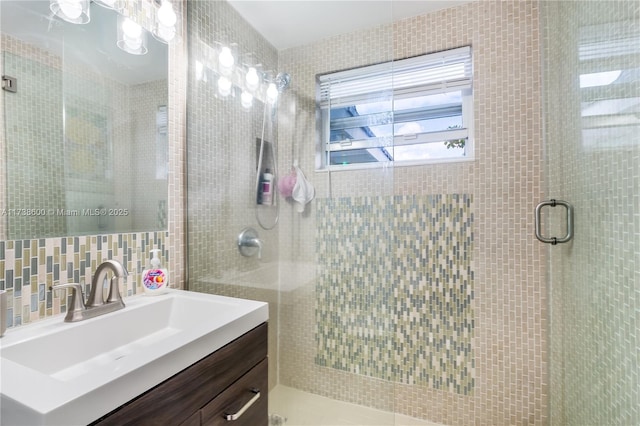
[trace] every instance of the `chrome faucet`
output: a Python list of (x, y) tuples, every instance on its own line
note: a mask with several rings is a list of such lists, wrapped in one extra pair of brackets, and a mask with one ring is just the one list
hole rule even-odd
[[(120, 279), (128, 276), (127, 272), (123, 265), (117, 261), (113, 260), (107, 260), (99, 265), (95, 272), (92, 282), (89, 298), (85, 304), (81, 285), (76, 283), (64, 284), (53, 286), (54, 290), (69, 288), (73, 291), (71, 303), (64, 321), (69, 322), (81, 321), (124, 308), (125, 306), (120, 294), (119, 287)], [(113, 273), (110, 283), (108, 296), (105, 301), (103, 293), (105, 279), (109, 270)]]

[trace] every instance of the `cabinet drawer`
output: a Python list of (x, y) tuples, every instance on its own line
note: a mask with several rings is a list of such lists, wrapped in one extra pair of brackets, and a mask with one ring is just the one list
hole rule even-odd
[[(201, 412), (202, 425), (211, 426), (231, 425), (236, 426), (259, 426), (268, 424), (268, 361), (265, 359), (203, 408)], [(226, 418), (235, 414), (237, 418), (235, 420)]]
[(102, 418), (91, 424), (104, 426), (109, 425), (119, 426), (130, 425), (178, 425), (184, 422), (265, 358), (267, 354), (267, 324), (264, 323), (162, 383)]
[(180, 426), (201, 426), (201, 415), (200, 411), (198, 411), (182, 423), (181, 422)]

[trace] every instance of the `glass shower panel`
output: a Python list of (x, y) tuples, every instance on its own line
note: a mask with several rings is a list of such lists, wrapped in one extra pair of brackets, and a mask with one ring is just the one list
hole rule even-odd
[[(546, 148), (547, 152), (548, 197), (568, 200), (575, 207), (575, 237), (569, 244), (549, 247), (551, 320), (550, 336), (551, 348), (550, 395), (552, 424), (572, 425), (593, 424), (640, 424), (639, 386), (640, 344), (639, 328), (640, 289), (640, 97), (640, 12), (635, 1), (587, 2), (559, 2), (542, 2), (542, 20), (544, 32)], [(561, 218), (550, 215), (551, 225), (559, 226)]]
[(532, 199), (543, 193), (540, 169), (542, 154), (540, 107), (540, 84), (538, 2), (483, 1), (468, 3), (418, 16), (396, 23), (395, 55), (400, 58), (470, 46), (473, 71), (472, 88), (474, 156), (473, 160), (394, 168), (395, 213), (394, 241), (397, 257), (396, 329), (399, 345), (396, 354), (399, 371), (395, 393), (398, 424), (402, 424), (401, 415), (430, 420), (438, 424), (546, 424), (544, 336), (546, 302), (544, 292), (544, 274), (540, 269), (544, 251), (532, 235), (532, 214), (536, 202)]
[[(278, 227), (271, 231), (261, 230), (256, 221), (256, 170), (257, 158), (256, 139), (261, 137), (264, 116), (265, 140), (271, 143), (277, 142), (277, 110), (269, 104), (265, 105), (264, 93), (255, 91), (250, 102), (242, 93), (246, 83), (238, 77), (243, 70), (261, 65), (260, 70), (274, 77), (273, 71), (278, 69), (276, 49), (248, 24), (227, 1), (187, 1), (189, 65), (188, 88), (187, 157), (188, 285), (190, 290), (264, 301), (270, 304), (269, 339), (269, 383), (276, 384), (278, 308)], [(252, 250), (253, 256), (245, 257), (238, 251), (238, 236), (247, 226), (259, 231), (258, 237), (262, 243), (261, 259), (257, 250)], [(228, 58), (224, 55), (233, 55), (230, 68)], [(274, 210), (265, 208), (267, 214)]]
[[(391, 249), (393, 218), (393, 168), (383, 165), (374, 168), (335, 172), (315, 171), (317, 155), (323, 155), (324, 147), (315, 134), (321, 134), (317, 121), (316, 84), (319, 75), (390, 61), (392, 57), (392, 41), (391, 6), (385, 2), (310, 2), (328, 13), (352, 14), (354, 23), (363, 15), (376, 14), (383, 20), (371, 28), (358, 29), (348, 28), (345, 33), (279, 51), (279, 67), (292, 73), (292, 89), (284, 95), (279, 115), (279, 163), (284, 174), (297, 162), (315, 187), (316, 197), (303, 214), (298, 213), (288, 200), (283, 200), (280, 227), (279, 389), (276, 412), (288, 417), (291, 424), (394, 424), (394, 406), (392, 372), (393, 319), (389, 301), (393, 298), (393, 253)], [(301, 396), (320, 395), (329, 399), (316, 399), (300, 406)], [(290, 2), (303, 8), (308, 2)], [(329, 22), (318, 20), (318, 26), (326, 26)]]
[[(285, 47), (274, 46), (242, 16), (242, 4), (213, 1), (188, 2), (189, 61), (187, 151), (189, 290), (269, 301), (269, 357), (270, 409), (272, 425), (287, 417), (287, 424), (330, 424), (343, 423), (393, 425), (394, 409), (391, 352), (393, 325), (387, 301), (393, 297), (392, 274), (393, 167), (328, 174), (315, 171), (316, 149), (316, 75), (324, 73), (392, 60), (391, 7), (383, 2), (312, 2), (321, 9), (336, 7), (357, 17), (372, 12), (371, 8), (385, 19), (374, 27), (358, 30), (349, 27), (348, 33), (298, 45), (294, 42)], [(266, 159), (277, 179), (300, 171), (315, 189), (315, 198), (304, 206), (278, 193), (273, 204), (256, 206), (256, 169), (262, 136), (275, 149), (275, 160), (266, 149)], [(290, 86), (279, 94), (275, 105), (265, 105), (257, 93), (251, 108), (241, 105), (243, 84), (221, 70), (220, 47), (229, 46), (239, 67), (257, 66), (267, 80), (282, 72), (290, 73)], [(237, 236), (247, 226), (256, 230), (262, 243), (261, 256), (244, 257), (238, 251)], [(309, 8), (310, 2), (263, 2), (271, 7), (286, 5), (288, 12)], [(221, 77), (232, 79), (230, 91), (221, 86)], [(279, 220), (273, 229), (263, 229), (259, 223), (273, 224), (277, 215)], [(363, 414), (354, 404), (379, 410)], [(288, 21), (274, 23), (286, 28)], [(316, 24), (322, 27), (327, 23), (319, 19)], [(339, 11), (322, 10), (329, 15)]]

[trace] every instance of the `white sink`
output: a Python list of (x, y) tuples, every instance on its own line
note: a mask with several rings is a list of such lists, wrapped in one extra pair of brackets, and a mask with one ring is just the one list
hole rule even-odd
[(0, 425), (69, 425), (89, 423), (156, 385), (250, 330), (268, 319), (268, 308), (266, 303), (177, 290), (171, 290), (168, 294), (157, 296), (137, 296), (125, 299), (126, 307), (119, 311), (76, 323), (64, 323), (62, 316), (9, 330), (0, 340)]

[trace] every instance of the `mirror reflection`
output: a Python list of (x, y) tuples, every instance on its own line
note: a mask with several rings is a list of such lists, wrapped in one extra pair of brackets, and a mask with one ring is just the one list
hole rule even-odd
[(163, 230), (167, 228), (167, 46), (141, 28), (142, 39), (124, 39), (127, 50), (118, 47), (122, 33), (122, 16), (115, 11), (90, 2), (90, 22), (79, 25), (55, 17), (48, 1), (4, 1), (0, 2), (1, 14), (2, 43), (6, 186), (3, 214), (8, 239), (18, 239)]

